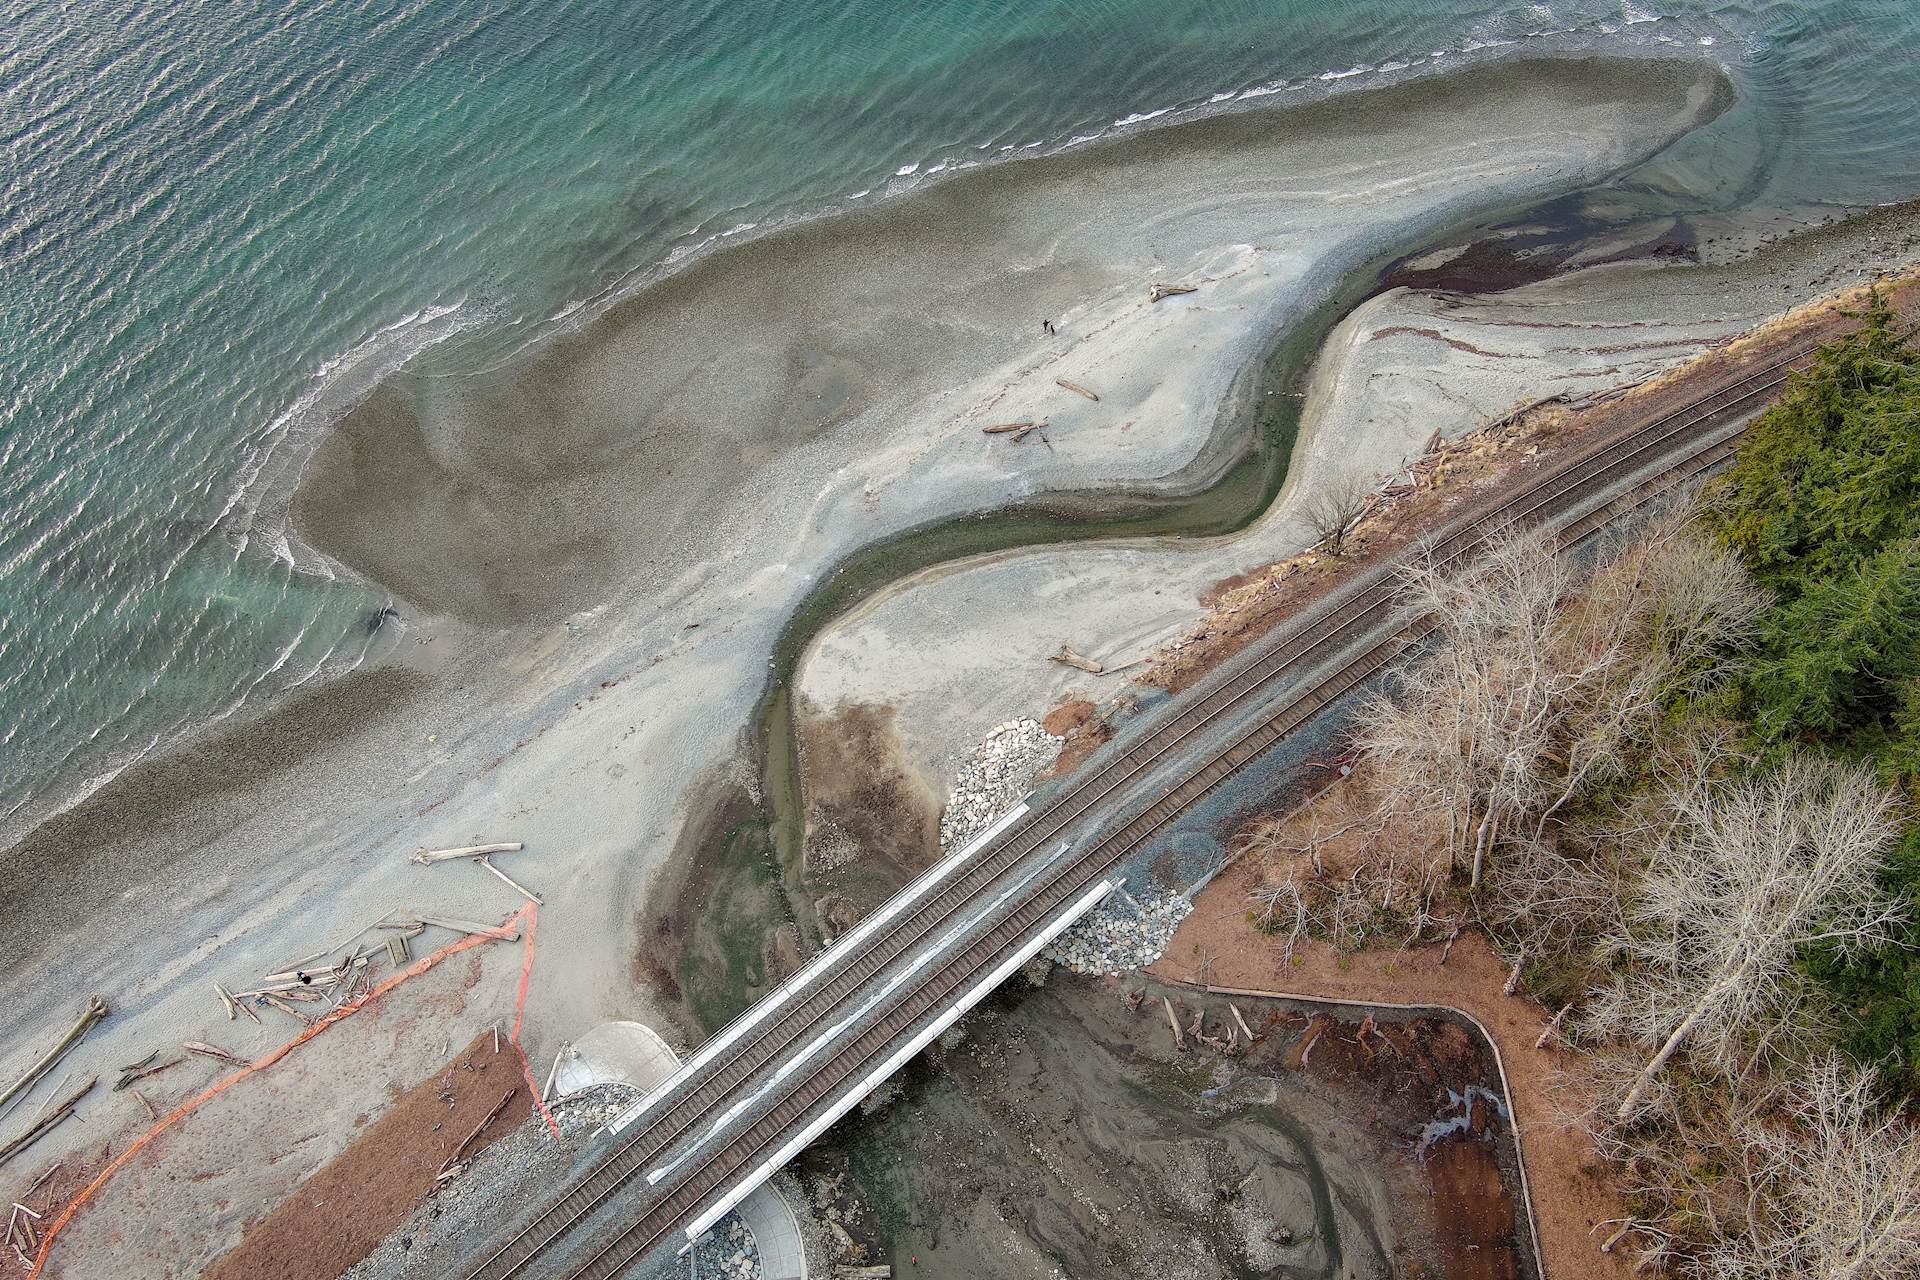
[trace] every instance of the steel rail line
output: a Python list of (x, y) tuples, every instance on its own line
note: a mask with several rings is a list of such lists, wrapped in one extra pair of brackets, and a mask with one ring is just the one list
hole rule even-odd
[[(999, 838), (1002, 842), (944, 891), (921, 904), (903, 926), (844, 960), (844, 966), (807, 1000), (791, 1003), (770, 1032), (670, 1104), (528, 1227), (509, 1240), (472, 1275), (477, 1280), (505, 1280), (559, 1238), (660, 1153), (713, 1112), (716, 1102), (818, 1022), (818, 1017), (957, 913), (956, 909), (1086, 813), (1306, 658), (1327, 656), (1353, 646), (1365, 624), (1399, 595), (1388, 565), (1351, 591), (1309, 612), (1268, 645), (1257, 646), (1210, 678), (1164, 724), (1115, 753), (1098, 769)], [(1650, 422), (1624, 430), (1449, 532), (1429, 553), (1445, 565), (1473, 553), (1493, 527), (1516, 525), (1600, 477), (1620, 478), (1658, 447), (1785, 381), (1783, 370), (1808, 352), (1800, 349)], [(987, 935), (996, 938), (1008, 921), (1042, 917), (1125, 852), (1102, 858), (1123, 844), (1130, 849), (1327, 703), (1385, 665), (1410, 642), (1398, 628), (1384, 641), (1293, 701), (1291, 713), (1268, 719), (1191, 772), (1171, 790), (1161, 790), (1146, 811), (1070, 863)], [(882, 1015), (876, 1026), (894, 1026), (902, 1009), (925, 1002), (915, 998)], [(823, 1095), (802, 1086), (789, 1099), (811, 1093), (802, 1110)], [(698, 1178), (682, 1184), (667, 1200), (678, 1201)], [(1069, 882), (1068, 871), (1094, 868)], [(910, 883), (889, 905), (915, 891)]]

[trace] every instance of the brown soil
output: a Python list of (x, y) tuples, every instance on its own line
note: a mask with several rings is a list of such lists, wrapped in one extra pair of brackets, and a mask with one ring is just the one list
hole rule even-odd
[(806, 782), (807, 822), (810, 846), (816, 832), (838, 832), (854, 844), (863, 858), (882, 857), (901, 872), (914, 873), (927, 863), (929, 851), (937, 850), (940, 803), (926, 783), (907, 767), (895, 723), (897, 708), (876, 704), (856, 703), (800, 718), (798, 731), (801, 766)]
[[(1417, 1130), (1446, 1109), (1448, 1091), (1466, 1094), (1470, 1086), (1499, 1091), (1498, 1071), (1481, 1042), (1458, 1024), (1435, 1017), (1419, 1017), (1403, 1023), (1340, 1022), (1328, 1014), (1294, 1016), (1304, 1026), (1288, 1052), (1286, 1066), (1338, 1084), (1344, 1096), (1369, 1097), (1381, 1115), (1403, 1132)], [(1523, 1224), (1503, 1180), (1497, 1152), (1490, 1139), (1499, 1121), (1486, 1099), (1470, 1095), (1466, 1104), (1467, 1126), (1415, 1152), (1414, 1162), (1427, 1179), (1431, 1235), (1439, 1266), (1437, 1276), (1450, 1280), (1516, 1280), (1522, 1274)]]
[(207, 1280), (333, 1280), (361, 1260), (436, 1188), (436, 1174), (460, 1144), (511, 1089), (513, 1097), (466, 1152), (469, 1157), (512, 1129), (532, 1107), (511, 1045), (484, 1032), (440, 1071), (415, 1085), (352, 1143), (247, 1232), (241, 1243), (206, 1272)]
[(1340, 954), (1321, 942), (1302, 943), (1291, 966), (1283, 961), (1277, 940), (1256, 930), (1248, 921), (1245, 898), (1251, 869), (1235, 866), (1197, 895), (1194, 912), (1182, 923), (1164, 957), (1148, 971), (1167, 980), (1197, 981), (1196, 967), (1176, 957), (1209, 956), (1209, 980), (1215, 985), (1349, 1001), (1441, 1005), (1465, 1011), (1487, 1029), (1503, 1058), (1550, 1280), (1626, 1280), (1634, 1274), (1627, 1259), (1598, 1252), (1602, 1224), (1624, 1217), (1625, 1210), (1603, 1164), (1583, 1132), (1568, 1123), (1554, 1095), (1568, 1087), (1569, 1060), (1550, 1049), (1533, 1048), (1549, 1017), (1530, 999), (1503, 995), (1507, 972), (1479, 934), (1463, 934), (1443, 961), (1443, 946)]
[[(1467, 1141), (1447, 1141), (1436, 1144), (1424, 1163), (1434, 1188), (1437, 1234), (1447, 1260), (1445, 1280), (1516, 1280), (1521, 1273), (1512, 1245), (1517, 1210), (1483, 1144)], [(1470, 1102), (1469, 1130), (1477, 1135), (1491, 1125), (1492, 1105), (1477, 1097)]]
[[(1064, 703), (1048, 713), (1041, 722), (1048, 733), (1066, 738), (1059, 754), (1037, 777), (1037, 782), (1065, 776), (1114, 735), (1107, 715), (1090, 701), (1076, 700)], [(1109, 703), (1109, 713), (1120, 704)]]
[[(1391, 480), (1336, 556), (1313, 549), (1214, 583), (1197, 596), (1206, 613), (1160, 652), (1138, 680), (1178, 692), (1272, 627), (1287, 622), (1334, 587), (1349, 569), (1395, 554), (1513, 482), (1516, 472), (1559, 462), (1609, 436), (1642, 425), (1707, 394), (1737, 374), (1808, 342), (1829, 340), (1854, 326), (1843, 312), (1859, 308), (1869, 286), (1862, 285), (1817, 300), (1708, 350), (1705, 354), (1660, 377), (1575, 404), (1555, 401), (1524, 406), (1453, 441), (1440, 442), (1406, 473)], [(1920, 312), (1920, 276), (1881, 282), (1882, 291), (1904, 316)]]
[(1052, 736), (1063, 737), (1093, 719), (1097, 712), (1096, 704), (1086, 700), (1073, 700), (1062, 704), (1046, 714), (1041, 721), (1042, 727)]

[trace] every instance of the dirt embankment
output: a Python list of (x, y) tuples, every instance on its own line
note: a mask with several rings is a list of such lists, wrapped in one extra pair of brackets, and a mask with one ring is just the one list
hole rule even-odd
[(514, 1128), (532, 1109), (512, 1046), (491, 1031), (477, 1037), (441, 1070), (408, 1090), (342, 1152), (249, 1230), (240, 1244), (206, 1271), (206, 1280), (334, 1280), (368, 1254), (434, 1190), (443, 1167), (457, 1154), (465, 1161)]
[[(1351, 570), (1396, 554), (1504, 489), (1589, 448), (1602, 439), (1681, 409), (1738, 375), (1809, 343), (1830, 340), (1855, 323), (1847, 314), (1865, 302), (1868, 285), (1860, 285), (1809, 303), (1711, 349), (1698, 358), (1658, 378), (1579, 403), (1552, 401), (1526, 406), (1451, 441), (1433, 440), (1424, 456), (1369, 497), (1341, 543), (1338, 556), (1318, 547), (1217, 582), (1200, 596), (1207, 611), (1159, 653), (1137, 680), (1178, 692), (1274, 626), (1283, 625), (1332, 590)], [(1920, 277), (1906, 275), (1879, 285), (1902, 315), (1920, 314)]]

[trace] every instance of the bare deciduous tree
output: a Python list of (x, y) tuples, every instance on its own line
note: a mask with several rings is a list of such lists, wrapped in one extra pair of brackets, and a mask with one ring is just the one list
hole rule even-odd
[(1901, 1114), (1875, 1106), (1871, 1075), (1850, 1068), (1829, 1054), (1806, 1070), (1789, 1118), (1743, 1114), (1735, 1129), (1744, 1151), (1748, 1195), (1745, 1219), (1700, 1259), (1702, 1273), (1723, 1280), (1875, 1280), (1920, 1275), (1920, 1136)]
[(1883, 852), (1896, 828), (1894, 796), (1861, 767), (1796, 756), (1764, 776), (1703, 785), (1675, 778), (1664, 791), (1672, 820), (1647, 835), (1643, 869), (1618, 926), (1603, 936), (1600, 949), (1620, 976), (1592, 993), (1581, 1020), (1590, 1031), (1655, 1048), (1616, 1112), (1622, 1123), (1634, 1115), (1651, 1084), (1682, 1044), (1692, 1041), (1698, 1057), (1728, 1072), (1742, 1069), (1742, 1051), (1776, 1036), (1795, 1007), (1795, 954), (1808, 945), (1825, 944), (1846, 952), (1885, 941), (1903, 910), (1877, 886)]
[(1472, 844), (1472, 884), (1479, 885), (1486, 853), (1506, 819), (1535, 805), (1540, 799), (1540, 758), (1551, 744), (1550, 708), (1553, 680), (1548, 658), (1556, 608), (1572, 579), (1550, 544), (1536, 536), (1498, 538), (1469, 573), (1454, 573), (1427, 560), (1413, 560), (1402, 570), (1414, 610), (1433, 619), (1439, 638), (1433, 654), (1407, 672), (1396, 695), (1374, 699), (1362, 712), (1362, 739), (1385, 774), (1401, 779), (1410, 799), (1435, 804), (1447, 817), (1450, 861)]
[(1559, 794), (1538, 819), (1533, 839), (1540, 840), (1549, 821), (1596, 775), (1619, 769), (1629, 748), (1647, 738), (1664, 698), (1702, 692), (1725, 675), (1728, 655), (1750, 636), (1770, 600), (1735, 557), (1698, 533), (1684, 508), (1663, 514), (1600, 568), (1564, 610), (1556, 668), (1576, 676), (1566, 693), (1565, 758)]
[(1302, 502), (1299, 512), (1315, 535), (1315, 545), (1336, 557), (1342, 555), (1346, 538), (1364, 510), (1373, 488), (1369, 478), (1357, 472), (1346, 472), (1339, 476), (1329, 478), (1315, 487)]
[(1432, 804), (1449, 817), (1449, 855), (1470, 854), (1472, 885), (1480, 886), (1488, 853), (1503, 833), (1542, 840), (1553, 817), (1599, 775), (1621, 768), (1628, 749), (1648, 738), (1664, 698), (1708, 685), (1721, 674), (1720, 654), (1749, 632), (1767, 600), (1736, 561), (1694, 532), (1681, 513), (1662, 519), (1583, 583), (1548, 539), (1536, 534), (1495, 539), (1479, 562), (1462, 574), (1417, 561), (1403, 570), (1413, 608), (1433, 620), (1438, 632), (1434, 652), (1407, 672), (1397, 693), (1371, 702), (1362, 718), (1362, 741), (1418, 803)]

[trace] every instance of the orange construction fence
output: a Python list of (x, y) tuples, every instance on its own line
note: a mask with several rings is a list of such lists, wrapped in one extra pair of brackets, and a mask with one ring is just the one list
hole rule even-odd
[(293, 1038), (226, 1076), (169, 1112), (112, 1160), (86, 1187), (64, 1206), (44, 1232), (27, 1280), (39, 1280), (57, 1236), (118, 1170), (165, 1131), (237, 1083), (277, 1063), (292, 1050), (355, 1013), (400, 984), (425, 973), (448, 958), (482, 944), (508, 938), (518, 925), (524, 934), (524, 952), (510, 1040), (520, 1059), (522, 1073), (534, 1104), (557, 1139), (560, 1131), (540, 1095), (530, 1064), (519, 1040), (531, 976), (538, 911), (536, 903), (528, 902), (492, 931), (464, 936), (393, 973), (363, 995), (329, 1012)]

